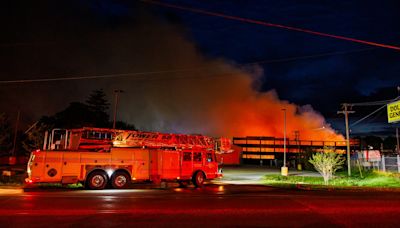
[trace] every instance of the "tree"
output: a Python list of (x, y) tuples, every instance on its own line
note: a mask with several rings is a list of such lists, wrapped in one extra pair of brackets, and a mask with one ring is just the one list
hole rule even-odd
[(51, 131), (54, 127), (54, 119), (50, 117), (42, 117), (39, 121), (35, 123), (35, 124), (29, 131), (25, 133), (25, 136), (22, 142), (22, 146), (27, 153), (30, 153), (32, 150), (41, 149), (43, 145), (44, 141), (44, 136), (46, 131)]
[(54, 115), (55, 120), (54, 125), (57, 127), (70, 129), (70, 128), (93, 127), (109, 127), (109, 116), (107, 112), (109, 108), (109, 104), (105, 98), (106, 96), (103, 90), (101, 89), (99, 90), (94, 90), (89, 96), (85, 103), (78, 102), (74, 102), (70, 103), (68, 107), (62, 111)]
[(91, 93), (86, 101), (86, 103), (93, 116), (94, 117), (93, 122), (96, 127), (107, 127), (109, 124), (109, 116), (107, 112), (109, 108), (109, 104), (110, 105), (106, 99), (106, 95), (103, 90), (104, 89), (98, 89), (100, 90), (95, 90)]
[(80, 128), (86, 126), (91, 126), (96, 127), (96, 120), (95, 120), (93, 112), (90, 110), (89, 106), (80, 102), (72, 102), (66, 109), (54, 115), (54, 126), (58, 128), (65, 128), (69, 129), (74, 128)]
[(339, 169), (341, 169), (345, 161), (346, 160), (340, 156), (342, 155), (335, 153), (334, 148), (324, 147), (323, 152), (314, 154), (310, 160), (309, 161), (310, 163), (314, 165), (315, 168), (323, 177), (325, 184), (328, 184), (329, 180), (333, 177), (334, 173)]

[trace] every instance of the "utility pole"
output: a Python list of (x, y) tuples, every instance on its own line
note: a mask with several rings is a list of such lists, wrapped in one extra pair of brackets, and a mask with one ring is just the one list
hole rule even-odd
[(399, 140), (399, 134), (398, 127), (396, 127), (396, 133), (397, 147), (397, 154), (400, 155), (400, 148), (399, 145), (400, 147), (399, 143), (400, 145)]
[(286, 167), (286, 109), (283, 109), (284, 113), (284, 167)]
[[(396, 133), (397, 149), (397, 154), (400, 155), (400, 150), (399, 135), (399, 130), (397, 125), (396, 129)], [(400, 86), (397, 86), (397, 90), (398, 94), (397, 99), (399, 99), (400, 95)]]
[(283, 167), (281, 167), (281, 175), (283, 176), (287, 176), (288, 174), (288, 167), (286, 167), (286, 110), (285, 108), (281, 110), (284, 111), (284, 156)]
[(299, 139), (300, 135), (300, 131), (299, 130), (295, 130), (294, 133), (296, 143), (297, 147), (297, 154), (296, 158), (297, 156), (296, 163), (297, 169), (299, 172), (302, 168), (301, 167), (300, 159), (301, 160), (300, 144)]
[(343, 111), (339, 111), (336, 113), (340, 114), (344, 114), (345, 116), (346, 137), (347, 157), (347, 160), (348, 176), (351, 176), (351, 169), (350, 154), (350, 150), (349, 133), (349, 129), (348, 114), (354, 113), (354, 111), (349, 111), (349, 107), (352, 105), (345, 103), (343, 105)]
[(123, 90), (117, 89), (119, 90), (114, 90), (114, 107), (113, 122), (113, 127), (114, 131), (116, 127), (116, 122), (117, 110), (119, 98), (119, 93), (125, 92)]
[(300, 132), (301, 131), (298, 130), (294, 131), (295, 140), (298, 147), (298, 153), (300, 153), (300, 146), (299, 142)]

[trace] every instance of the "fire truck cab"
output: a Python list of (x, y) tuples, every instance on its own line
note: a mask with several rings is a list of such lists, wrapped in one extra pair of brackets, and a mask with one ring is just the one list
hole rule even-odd
[[(201, 187), (206, 179), (214, 179), (222, 176), (215, 155), (215, 151), (212, 147), (208, 137), (202, 136), (185, 136), (181, 135), (153, 133), (149, 132), (145, 133), (136, 131), (113, 133), (112, 130), (86, 128), (81, 131), (68, 131), (57, 141), (51, 133), (43, 150), (32, 151), (28, 164), (27, 170), (28, 174), (27, 183), (59, 183), (63, 184), (82, 183), (89, 189), (103, 189), (109, 186), (113, 188), (119, 189), (128, 187), (131, 182), (150, 182), (159, 183), (163, 181), (173, 181), (185, 184), (192, 181), (196, 187)], [(95, 131), (99, 132), (98, 136), (106, 138), (102, 141), (97, 138), (89, 141), (87, 135), (96, 135)], [(64, 142), (62, 147), (54, 147), (53, 143), (60, 141)], [(115, 141), (117, 135), (120, 141), (112, 145)], [(186, 139), (186, 141), (170, 140), (174, 139)], [(108, 136), (107, 132), (112, 133), (113, 137)], [(85, 142), (84, 146), (79, 144), (79, 142)], [(74, 136), (74, 132), (80, 133)], [(166, 140), (156, 140), (163, 138)], [(99, 143), (94, 143), (96, 139)]]

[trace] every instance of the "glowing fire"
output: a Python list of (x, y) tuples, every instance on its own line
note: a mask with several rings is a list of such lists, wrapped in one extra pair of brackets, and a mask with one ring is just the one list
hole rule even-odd
[[(251, 74), (234, 68), (230, 68), (234, 73), (231, 77), (213, 81), (213, 87), (205, 86), (208, 90), (208, 94), (216, 93), (214, 104), (207, 107), (210, 113), (203, 113), (206, 119), (212, 121), (212, 125), (208, 126), (209, 133), (216, 135), (233, 136), (266, 136), (283, 137), (284, 121), (284, 113), (281, 109), (286, 108), (286, 127), (287, 137), (294, 139), (296, 130), (300, 139), (333, 141), (340, 140), (344, 140), (343, 136), (335, 132), (325, 121), (324, 117), (318, 113), (309, 105), (301, 106), (285, 101), (279, 99), (277, 93), (273, 90), (266, 92), (259, 92), (254, 88), (254, 84), (258, 81), (256, 75), (261, 75), (262, 70)], [(217, 87), (217, 91), (212, 90)]]
[(286, 125), (287, 137), (294, 138), (294, 134), (297, 130), (301, 139), (335, 141), (344, 139), (342, 135), (338, 134), (326, 124), (323, 116), (314, 111), (310, 106), (300, 107), (294, 104), (284, 101), (279, 100), (274, 90), (264, 93), (258, 93), (257, 96), (249, 96), (241, 100), (232, 101), (223, 106), (216, 107), (215, 112), (220, 113), (224, 112), (227, 113), (219, 118), (221, 134), (236, 136), (268, 136), (283, 137), (284, 121), (284, 115), (282, 108), (286, 108)]

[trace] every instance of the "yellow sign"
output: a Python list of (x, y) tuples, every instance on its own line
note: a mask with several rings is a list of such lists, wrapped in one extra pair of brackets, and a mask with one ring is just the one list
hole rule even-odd
[(392, 123), (400, 121), (400, 100), (395, 102), (394, 102), (387, 105), (388, 123)]

